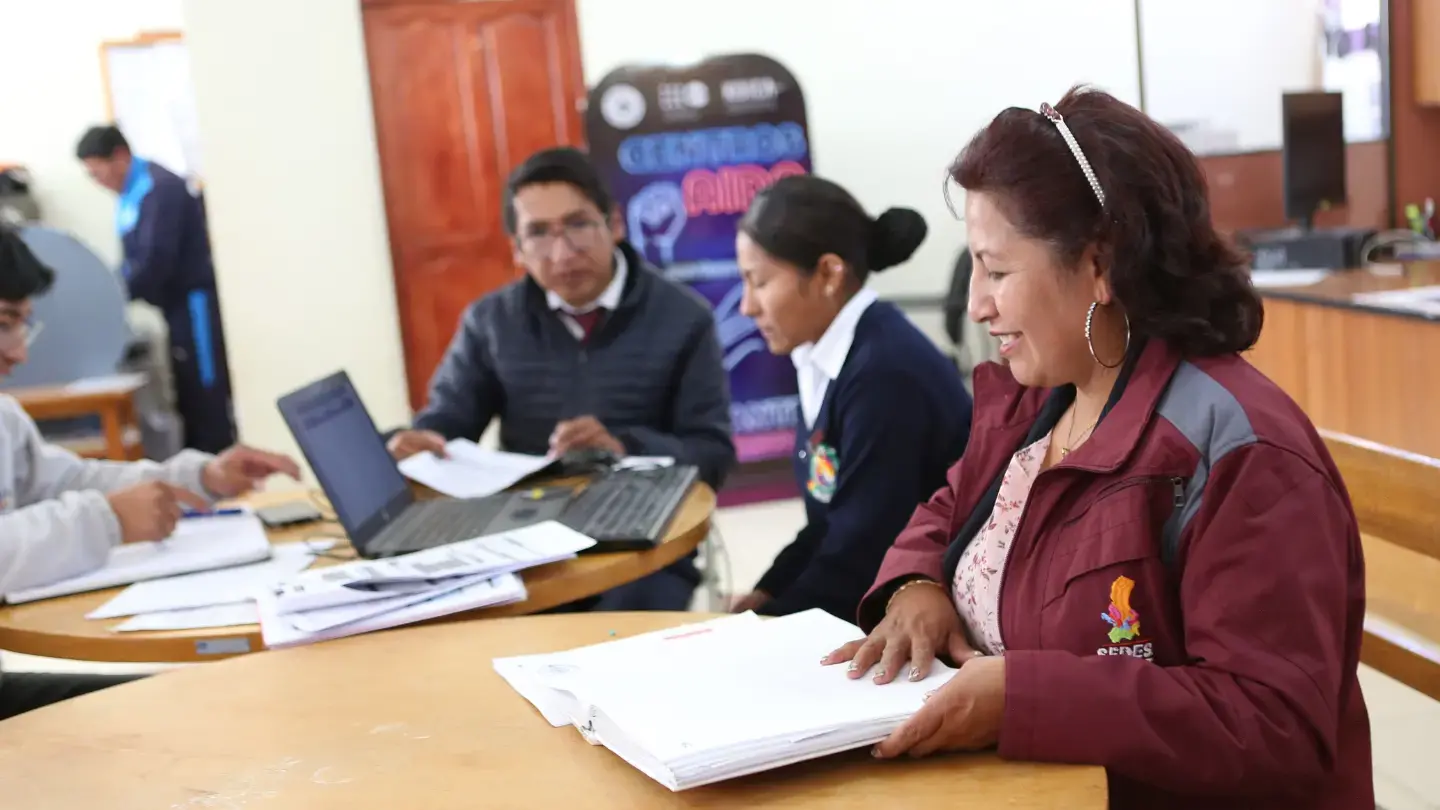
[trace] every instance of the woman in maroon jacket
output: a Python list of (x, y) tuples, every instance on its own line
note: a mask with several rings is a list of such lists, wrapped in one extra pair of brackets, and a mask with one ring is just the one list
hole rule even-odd
[(881, 758), (996, 746), (1012, 759), (1104, 765), (1114, 807), (1373, 808), (1369, 725), (1356, 674), (1364, 610), (1363, 561), (1356, 521), (1341, 479), (1314, 428), (1294, 402), (1239, 355), (1257, 340), (1263, 315), (1244, 260), (1216, 233), (1202, 170), (1177, 138), (1141, 113), (1101, 92), (1073, 90), (1054, 108), (1005, 110), (973, 139), (951, 170), (964, 190), (968, 241), (975, 260), (969, 312), (999, 339), (1004, 363), (976, 369), (974, 423), (967, 452), (893, 545), (859, 615), (868, 637), (834, 652), (825, 663), (851, 662), (851, 677), (922, 678), (937, 655), (962, 668), (913, 718), (875, 750)]

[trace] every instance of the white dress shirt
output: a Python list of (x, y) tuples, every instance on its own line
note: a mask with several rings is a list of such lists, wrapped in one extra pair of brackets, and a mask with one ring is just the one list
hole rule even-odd
[(586, 336), (584, 328), (571, 316), (586, 314), (600, 308), (612, 312), (617, 309), (622, 297), (628, 270), (626, 258), (621, 250), (617, 248), (615, 252), (614, 275), (611, 282), (597, 299), (582, 307), (575, 307), (569, 304), (552, 291), (546, 291), (546, 301), (550, 309), (560, 314), (562, 322), (575, 338), (583, 341)]
[(878, 299), (877, 293), (865, 287), (847, 302), (818, 341), (801, 345), (792, 351), (791, 358), (797, 372), (798, 393), (806, 429), (812, 428), (817, 417), (829, 385), (840, 374), (853, 343), (857, 325), (864, 312)]

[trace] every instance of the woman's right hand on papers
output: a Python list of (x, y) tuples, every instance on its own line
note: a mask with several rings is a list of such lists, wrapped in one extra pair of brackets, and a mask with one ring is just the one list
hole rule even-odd
[(429, 451), (441, 458), (446, 458), (446, 441), (444, 437), (432, 431), (416, 430), (405, 430), (394, 434), (388, 443), (389, 452), (398, 461), (423, 452)]
[(207, 499), (186, 489), (161, 481), (151, 481), (119, 490), (109, 495), (108, 499), (121, 527), (122, 542), (128, 543), (161, 540), (170, 536), (174, 531), (186, 506), (199, 510), (208, 510), (212, 506)]
[(937, 584), (912, 587), (896, 595), (880, 624), (864, 639), (851, 642), (836, 650), (822, 660), (823, 666), (849, 662), (849, 678), (864, 677), (878, 662), (879, 666), (873, 679), (876, 684), (889, 683), (904, 671), (908, 660), (908, 678), (915, 682), (926, 677), (936, 656), (944, 653), (957, 667), (980, 654), (969, 644), (957, 613), (944, 587)]

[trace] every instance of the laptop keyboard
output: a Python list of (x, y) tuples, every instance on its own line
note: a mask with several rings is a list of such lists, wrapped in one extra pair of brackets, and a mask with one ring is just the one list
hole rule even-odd
[(577, 497), (565, 514), (563, 522), (572, 528), (597, 540), (610, 543), (629, 542), (639, 547), (652, 546), (660, 540), (668, 523), (696, 479), (698, 470), (692, 466), (672, 466), (653, 470), (616, 472), (597, 478)]
[(488, 533), (488, 528), (507, 503), (504, 499), (491, 498), (478, 500), (430, 501), (414, 504), (388, 526), (376, 540), (374, 546), (378, 551), (392, 552), (423, 549), (480, 536)]

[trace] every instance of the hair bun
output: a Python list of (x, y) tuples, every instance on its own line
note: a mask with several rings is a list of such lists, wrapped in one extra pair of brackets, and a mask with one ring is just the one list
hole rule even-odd
[(889, 208), (870, 224), (870, 241), (866, 257), (870, 272), (880, 272), (908, 260), (924, 240), (928, 232), (928, 226), (922, 215), (914, 210), (906, 208)]

